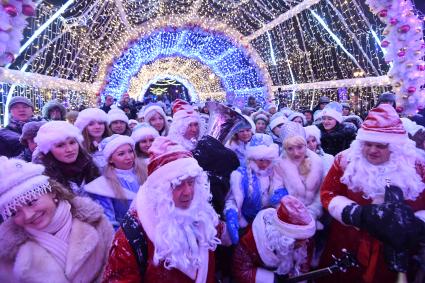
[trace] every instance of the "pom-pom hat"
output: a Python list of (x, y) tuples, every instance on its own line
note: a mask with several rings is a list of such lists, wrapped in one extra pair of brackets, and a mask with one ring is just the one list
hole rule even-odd
[(108, 117), (106, 113), (102, 110), (98, 108), (89, 108), (85, 109), (80, 112), (79, 113), (75, 122), (74, 125), (82, 131), (85, 129), (88, 124), (92, 121), (104, 122), (108, 122)]
[(148, 136), (152, 136), (155, 138), (159, 136), (159, 135), (158, 131), (147, 123), (141, 123), (134, 128), (132, 132), (131, 137), (136, 143)]
[(166, 182), (172, 183), (179, 180), (182, 176), (193, 177), (197, 176), (203, 172), (197, 161), (192, 157), (192, 153), (173, 141), (166, 137), (157, 137), (155, 140), (149, 150), (150, 156), (148, 167), (148, 176), (146, 183), (150, 186), (154, 187), (159, 186)]
[(37, 148), (41, 153), (47, 154), (55, 144), (65, 141), (68, 138), (75, 138), (80, 144), (83, 140), (83, 136), (81, 134), (79, 129), (73, 125), (67, 122), (63, 121), (50, 121), (41, 126), (38, 131), (37, 135), (34, 139), (34, 142), (37, 143)]
[(272, 160), (276, 159), (279, 155), (279, 150), (277, 144), (273, 143), (273, 139), (269, 135), (263, 134), (254, 134), (251, 139), (246, 149), (246, 158), (249, 159), (258, 160), (263, 159), (268, 160)]
[(408, 137), (407, 133), (395, 109), (391, 105), (387, 104), (380, 104), (379, 106), (370, 110), (368, 115), (362, 125), (357, 134), (356, 140), (367, 141), (371, 142), (384, 143), (386, 144), (391, 143), (403, 143), (407, 141)]
[(8, 159), (2, 156), (0, 159), (0, 212), (4, 220), (11, 217), (18, 207), (22, 206), (44, 194), (51, 192), (51, 187), (48, 181), (48, 177), (43, 175), (44, 170), (44, 166), (38, 164), (28, 163), (19, 159)]
[(117, 150), (117, 148), (121, 146), (121, 145), (128, 144), (134, 149), (135, 145), (135, 141), (130, 137), (125, 135), (113, 134), (113, 135), (102, 140), (99, 146), (100, 146), (101, 149), (106, 160), (109, 160), (110, 156)]
[(282, 232), (285, 236), (296, 239), (307, 239), (311, 237), (315, 234), (316, 228), (315, 221), (308, 211), (306, 207), (301, 201), (294, 197), (289, 195), (286, 195), (281, 199), (280, 204), (276, 212), (274, 220), (275, 224)]

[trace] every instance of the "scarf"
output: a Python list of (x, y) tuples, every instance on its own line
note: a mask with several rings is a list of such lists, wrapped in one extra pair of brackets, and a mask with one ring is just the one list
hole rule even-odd
[(29, 235), (52, 255), (62, 268), (65, 273), (66, 259), (68, 250), (69, 242), (70, 235), (72, 226), (72, 221), (71, 206), (69, 202), (65, 201), (60, 201), (58, 205), (55, 213), (52, 219), (50, 224), (41, 230), (34, 229), (30, 228), (25, 228)]
[(84, 181), (88, 183), (95, 179), (100, 174), (96, 174), (96, 176), (89, 176), (92, 171), (90, 157), (85, 155), (86, 154), (81, 153), (81, 147), (80, 151), (76, 160), (76, 161), (71, 164), (63, 163), (57, 160), (57, 168), (53, 169), (61, 172), (68, 182), (70, 181), (76, 183), (79, 187)]
[(10, 117), (9, 122), (7, 126), (7, 128), (8, 128), (13, 131), (17, 133), (22, 134), (22, 129), (25, 124), (32, 121), (40, 121), (40, 119), (34, 118), (29, 119), (31, 120), (25, 121), (19, 121), (15, 119), (12, 117)]

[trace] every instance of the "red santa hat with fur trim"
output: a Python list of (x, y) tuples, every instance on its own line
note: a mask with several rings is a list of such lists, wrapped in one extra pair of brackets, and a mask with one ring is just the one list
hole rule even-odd
[(361, 127), (358, 131), (356, 139), (358, 140), (365, 141), (381, 143), (405, 143), (408, 139), (408, 134), (403, 126), (402, 122), (394, 108), (388, 104), (382, 104), (370, 110), (368, 115)]
[(194, 110), (193, 106), (188, 103), (188, 102), (181, 99), (178, 99), (173, 102), (172, 112), (173, 110), (173, 122), (189, 118), (193, 118), (199, 120), (199, 114)]

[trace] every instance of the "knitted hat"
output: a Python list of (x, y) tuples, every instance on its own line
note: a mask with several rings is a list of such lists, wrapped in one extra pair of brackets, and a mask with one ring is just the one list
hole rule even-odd
[(298, 136), (302, 137), (305, 141), (306, 137), (305, 131), (303, 127), (303, 126), (298, 123), (290, 121), (289, 121), (283, 125), (281, 129), (280, 136), (280, 137), (283, 143), (286, 139), (287, 139), (291, 137)]
[(107, 115), (108, 121), (108, 125), (115, 121), (124, 121), (127, 125), (129, 120), (128, 118), (124, 111), (123, 111), (120, 109), (115, 105), (113, 105)]
[(45, 168), (41, 165), (32, 163), (28, 163), (19, 159), (8, 159), (1, 155), (0, 160), (0, 213), (4, 220), (11, 217), (18, 207), (22, 206), (44, 194), (52, 191), (47, 176), (42, 175)]
[(304, 126), (307, 123), (304, 114), (303, 114), (299, 112), (293, 112), (288, 118), (289, 121), (293, 121), (296, 117), (300, 117), (302, 119), (303, 123)]
[(273, 143), (273, 139), (269, 135), (263, 134), (254, 134), (251, 139), (247, 146), (245, 155), (247, 159), (259, 160), (260, 159), (272, 160), (276, 159), (279, 155), (279, 149), (277, 144)]
[(166, 115), (163, 109), (160, 105), (151, 103), (153, 104), (148, 104), (143, 110), (144, 121), (149, 123), (149, 121), (155, 113), (159, 113), (164, 119), (165, 122), (167, 119)]
[(55, 100), (51, 100), (44, 105), (42, 109), (42, 115), (44, 119), (48, 120), (50, 119), (49, 115), (50, 111), (54, 109), (54, 108), (58, 108), (61, 113), (61, 118), (64, 119), (65, 119), (66, 114), (66, 110), (65, 108), (59, 101)]
[(125, 135), (113, 134), (113, 135), (102, 140), (99, 146), (101, 149), (106, 160), (109, 160), (110, 156), (114, 153), (116, 149), (122, 145), (126, 144), (130, 144), (133, 149), (134, 149), (135, 145), (135, 141), (130, 137)]
[(80, 112), (79, 113), (75, 122), (74, 125), (82, 131), (85, 129), (88, 124), (92, 121), (104, 122), (108, 122), (108, 115), (102, 110), (98, 108), (88, 108), (86, 109), (85, 109)]
[(131, 137), (136, 143), (140, 141), (147, 136), (152, 136), (155, 138), (159, 136), (159, 135), (158, 131), (147, 123), (141, 123), (134, 128), (132, 132)]
[(342, 106), (337, 102), (332, 102), (328, 104), (327, 104), (325, 108), (322, 111), (321, 115), (322, 117), (325, 116), (330, 117), (334, 119), (339, 123), (341, 123), (343, 119), (342, 112)]
[[(279, 112), (274, 115), (272, 117), (269, 126), (272, 131), (274, 128), (287, 122), (289, 120), (280, 112)], [(276, 114), (280, 114), (280, 115), (275, 116), (277, 115)]]
[(311, 136), (315, 137), (317, 143), (319, 144), (321, 143), (320, 138), (321, 140), (321, 134), (320, 130), (317, 126), (313, 125), (305, 127), (304, 128), (306, 135), (307, 139), (310, 135)]
[(185, 101), (180, 99), (178, 99), (173, 102), (172, 112), (173, 110), (173, 122), (174, 122), (185, 119), (199, 119), (199, 114), (194, 109), (192, 105)]
[(36, 137), (34, 138), (34, 142), (37, 143), (37, 148), (41, 153), (47, 154), (51, 149), (53, 145), (66, 140), (68, 137), (74, 138), (80, 143), (84, 140), (81, 134), (79, 129), (73, 125), (67, 122), (63, 121), (50, 121), (41, 126), (38, 132)]
[(329, 103), (330, 103), (330, 99), (328, 97), (324, 96), (323, 96), (319, 98), (318, 104)]
[(179, 144), (166, 137), (157, 137), (155, 140), (149, 150), (150, 156), (148, 167), (148, 176), (146, 183), (153, 187), (158, 186), (165, 182), (169, 182), (171, 183), (185, 176), (190, 176), (194, 177), (202, 173), (202, 169), (196, 160), (192, 157), (192, 153)]
[(37, 134), (38, 131), (41, 126), (47, 122), (44, 121), (33, 121), (25, 123), (22, 129), (22, 133), (19, 140), (20, 140), (21, 144), (27, 145), (27, 140), (30, 139), (34, 139)]
[(28, 98), (21, 96), (14, 96), (16, 97), (12, 97), (9, 103), (9, 111), (12, 107), (12, 106), (18, 103), (22, 103), (34, 109), (34, 107), (32, 103)]
[(408, 136), (406, 131), (395, 109), (391, 105), (387, 104), (380, 104), (379, 106), (370, 110), (368, 115), (363, 123), (361, 128), (358, 131), (356, 139), (358, 140), (381, 143), (403, 143), (408, 140)]
[(315, 221), (304, 204), (296, 198), (290, 195), (286, 195), (281, 199), (280, 204), (277, 210), (275, 215), (274, 222), (279, 229), (283, 232), (285, 236), (296, 239), (307, 239), (311, 237), (315, 234), (316, 228)]

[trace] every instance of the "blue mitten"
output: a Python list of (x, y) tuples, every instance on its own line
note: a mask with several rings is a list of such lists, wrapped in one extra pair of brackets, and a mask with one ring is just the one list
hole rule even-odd
[(237, 211), (234, 209), (227, 209), (225, 213), (227, 230), (230, 236), (231, 240), (234, 245), (238, 244), (239, 240), (239, 231), (238, 233), (239, 228), (238, 215)]
[(270, 205), (274, 206), (280, 203), (281, 198), (289, 194), (288, 193), (286, 189), (287, 188), (278, 188), (280, 189), (276, 189), (271, 196), (269, 201), (270, 203)]

